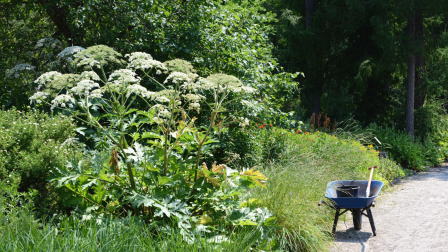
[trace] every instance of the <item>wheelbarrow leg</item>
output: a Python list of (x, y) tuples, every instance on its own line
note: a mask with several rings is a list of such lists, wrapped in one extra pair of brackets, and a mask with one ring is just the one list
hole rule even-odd
[(374, 236), (376, 236), (376, 230), (373, 218), (372, 212), (370, 208), (368, 208), (367, 211), (370, 223), (372, 230)]
[(335, 234), (336, 230), (337, 222), (338, 222), (338, 218), (340, 214), (340, 209), (338, 208), (337, 207), (336, 212), (334, 222), (332, 233)]

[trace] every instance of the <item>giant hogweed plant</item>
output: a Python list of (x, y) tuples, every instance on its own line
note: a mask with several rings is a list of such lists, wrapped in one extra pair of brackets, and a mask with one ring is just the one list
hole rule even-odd
[[(105, 66), (112, 56), (119, 57), (119, 53), (109, 53), (105, 60), (104, 53), (97, 53), (91, 47), (74, 55), (73, 68), (84, 69), (82, 73), (74, 77), (77, 81), (76, 85), (58, 90), (53, 100), (49, 101), (50, 92), (46, 91), (47, 84), (58, 80), (62, 75), (56, 72), (49, 72), (39, 77), (36, 81), (42, 91), (37, 92), (29, 99), (37, 104), (47, 104), (53, 110), (63, 110), (95, 131), (94, 136), (98, 142), (96, 150), (86, 152), (85, 159), (77, 161), (72, 160), (68, 166), (54, 168), (52, 180), (68, 191), (67, 203), (74, 205), (83, 212), (85, 218), (101, 215), (125, 216), (130, 214), (140, 216), (153, 225), (175, 222), (187, 235), (192, 228), (209, 232), (222, 232), (236, 226), (258, 226), (263, 238), (267, 237), (266, 231), (274, 226), (275, 220), (266, 208), (243, 207), (243, 195), (248, 188), (263, 186), (266, 177), (253, 169), (239, 172), (216, 162), (209, 169), (201, 160), (205, 147), (216, 140), (210, 137), (212, 131), (219, 131), (226, 125), (217, 119), (228, 113), (226, 107), (229, 103), (256, 91), (243, 85), (234, 77), (218, 73), (203, 79), (192, 73), (170, 72), (164, 64), (153, 59), (149, 54), (138, 52), (126, 55), (127, 61), (124, 68), (112, 71), (108, 76)], [(210, 113), (208, 125), (200, 127), (195, 124), (196, 116), (205, 105)], [(238, 120), (243, 128), (249, 120), (230, 115), (233, 120)], [(109, 51), (113, 50), (104, 46), (95, 46), (96, 50)], [(77, 128), (81, 134), (87, 134), (86, 128)], [(159, 80), (166, 75), (164, 82)]]

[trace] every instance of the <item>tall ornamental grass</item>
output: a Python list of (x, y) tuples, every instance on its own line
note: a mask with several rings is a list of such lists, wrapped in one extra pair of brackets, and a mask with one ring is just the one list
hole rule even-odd
[[(292, 133), (283, 133), (283, 138), (285, 149), (278, 161), (273, 162), (263, 168), (262, 172), (270, 178), (267, 183), (267, 190), (254, 190), (251, 196), (253, 202), (257, 202), (274, 212), (282, 229), (278, 234), (281, 238), (284, 247), (294, 251), (327, 251), (329, 243), (332, 239), (330, 232), (335, 212), (324, 206), (318, 208), (318, 202), (323, 199), (328, 182), (336, 180), (347, 180), (354, 179), (367, 180), (369, 173), (367, 168), (376, 165), (382, 169), (398, 171), (399, 174), (404, 175), (400, 167), (392, 162), (380, 162), (376, 151), (370, 146), (365, 147), (355, 140), (362, 136), (352, 136), (350, 140), (319, 132), (313, 134), (296, 132), (300, 134)], [(373, 179), (387, 182), (379, 173), (375, 173)]]

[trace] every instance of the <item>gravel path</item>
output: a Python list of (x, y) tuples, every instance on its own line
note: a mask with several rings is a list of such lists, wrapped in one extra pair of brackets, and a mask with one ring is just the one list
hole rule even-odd
[(336, 239), (332, 251), (342, 251), (346, 252), (369, 251), (373, 252), (392, 251), (396, 252), (407, 251), (427, 252), (440, 251), (448, 251), (448, 163), (439, 168), (433, 168), (428, 172), (420, 173), (408, 178), (394, 187), (391, 192), (381, 192), (376, 201), (376, 207), (372, 209), (374, 219), (377, 232), (377, 236), (373, 236), (368, 218), (364, 216), (362, 222), (362, 229), (358, 231), (354, 229), (350, 212), (346, 214), (346, 221), (342, 215), (337, 226)]

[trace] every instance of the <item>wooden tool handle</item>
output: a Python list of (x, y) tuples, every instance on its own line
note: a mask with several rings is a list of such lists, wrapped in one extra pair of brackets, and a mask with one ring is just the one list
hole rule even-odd
[(376, 167), (377, 169), (377, 166), (372, 166), (374, 167), (370, 167), (367, 169), (371, 170), (370, 175), (367, 186), (366, 191), (366, 197), (369, 197), (370, 191), (371, 181), (373, 176), (373, 172)]

